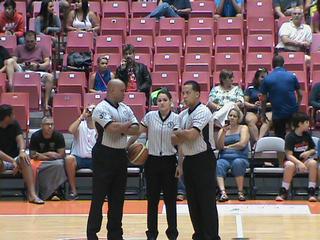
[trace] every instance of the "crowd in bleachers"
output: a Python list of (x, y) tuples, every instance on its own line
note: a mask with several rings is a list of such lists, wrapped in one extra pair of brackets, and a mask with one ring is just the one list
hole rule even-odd
[[(300, 111), (307, 113), (315, 126), (320, 120), (320, 68), (319, 1), (305, 0), (277, 1), (265, 0), (235, 0), (197, 1), (181, 0), (157, 2), (153, 1), (90, 1), (86, 0), (66, 1), (22, 1), (6, 0), (0, 6), (0, 104), (12, 104), (21, 128), (25, 131), (29, 130), (29, 110), (36, 111), (42, 110), (48, 118), (43, 118), (42, 127), (55, 124), (56, 131), (64, 131), (77, 132), (71, 127), (80, 119), (81, 124), (87, 117), (86, 112), (89, 106), (98, 104), (105, 96), (108, 83), (112, 78), (118, 78), (127, 84), (127, 92), (124, 102), (130, 106), (140, 121), (147, 111), (157, 109), (150, 94), (162, 87), (167, 87), (172, 94), (174, 108), (177, 112), (184, 107), (181, 87), (187, 80), (196, 80), (201, 86), (201, 101), (207, 105), (213, 113), (216, 126), (229, 133), (230, 129), (224, 129), (228, 124), (231, 113), (235, 113), (239, 119), (243, 119), (241, 134), (245, 135), (245, 144), (241, 143), (243, 152), (249, 142), (254, 143), (268, 135), (274, 121), (269, 88), (260, 89), (264, 80), (275, 66), (292, 72), (290, 78), (299, 83), (291, 92), (290, 98), (297, 94)], [(43, 160), (52, 159), (65, 159), (64, 144), (33, 151), (30, 144), (31, 158)], [(74, 175), (79, 159), (71, 155), (66, 158), (66, 167), (71, 187), (70, 199), (77, 199)], [(232, 169), (232, 173), (236, 176), (240, 200), (245, 200), (243, 193), (243, 177), (249, 161), (242, 159), (236, 163), (237, 170)], [(219, 165), (218, 181), (221, 192), (220, 198), (223, 202), (228, 199), (223, 182), (232, 161), (221, 159), (225, 162)], [(43, 203), (33, 191), (34, 183), (28, 184), (30, 202)], [(275, 54), (282, 56), (284, 63), (276, 66), (273, 61)], [(48, 193), (42, 193), (41, 197), (47, 199), (53, 195), (56, 188), (55, 184)], [(289, 120), (298, 109), (294, 109), (290, 114), (280, 119)], [(285, 138), (278, 128), (274, 125), (276, 136)], [(309, 188), (316, 188), (313, 177), (309, 182)], [(61, 162), (53, 166), (62, 174)], [(234, 129), (239, 129), (240, 122), (234, 122)], [(288, 193), (281, 189), (282, 199)], [(287, 191), (289, 186), (287, 181), (283, 186)], [(229, 141), (240, 141), (238, 136)], [(24, 150), (26, 146), (20, 146), (19, 150)], [(80, 158), (88, 158), (87, 153)], [(40, 159), (33, 156), (39, 153)], [(219, 150), (225, 143), (221, 142)], [(65, 175), (59, 179), (66, 180)], [(316, 147), (310, 145), (310, 150)]]

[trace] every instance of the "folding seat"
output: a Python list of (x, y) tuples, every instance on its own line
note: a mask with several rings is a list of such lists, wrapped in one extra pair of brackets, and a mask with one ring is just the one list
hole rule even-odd
[(217, 35), (239, 35), (243, 36), (243, 30), (244, 28), (243, 19), (239, 17), (223, 17), (217, 19)]
[(134, 18), (130, 19), (130, 35), (149, 35), (155, 38), (156, 34), (156, 19), (154, 18)]
[(243, 49), (243, 40), (241, 35), (218, 35), (216, 36), (215, 45), (215, 53), (241, 53)]
[(97, 36), (96, 39), (95, 49), (95, 53), (116, 53), (120, 54), (122, 51), (122, 45), (123, 39), (122, 41), (122, 36), (118, 35), (104, 35), (102, 36)]
[(135, 56), (135, 61), (141, 63), (142, 63), (147, 66), (149, 70), (152, 69), (152, 54), (146, 53), (136, 53)]
[(52, 57), (52, 40), (51, 36), (42, 34), (41, 35), (37, 35), (36, 38), (37, 45), (44, 47), (49, 54), (50, 57)]
[(129, 15), (128, 2), (124, 1), (105, 1), (107, 2), (102, 2), (102, 14), (103, 18), (116, 18), (114, 17), (120, 18), (124, 18), (128, 19)]
[(189, 53), (185, 55), (185, 58), (184, 71), (193, 72), (200, 72), (202, 71), (212, 73), (212, 55), (210, 54), (201, 54)]
[(71, 123), (75, 121), (79, 116), (81, 113), (81, 94), (73, 93), (58, 93), (53, 96), (53, 103), (52, 114), (54, 121), (56, 130), (66, 132), (68, 129)]
[(209, 97), (210, 91), (201, 91), (200, 94), (200, 102), (206, 105), (208, 101)]
[(272, 1), (266, 0), (249, 0), (251, 1), (247, 1), (247, 9), (246, 7), (247, 13), (247, 17), (273, 17), (273, 6)]
[(211, 54), (213, 53), (214, 41), (212, 35), (188, 35), (186, 38), (186, 53), (206, 53)]
[(211, 84), (210, 77), (211, 73), (209, 72), (188, 72), (184, 71), (182, 75), (182, 86), (186, 81), (191, 80), (193, 80), (199, 83), (201, 91), (210, 91), (210, 82)]
[(15, 50), (17, 46), (17, 39), (15, 35), (9, 35), (5, 36), (0, 36), (0, 46), (2, 46), (6, 48), (10, 54), (11, 55), (13, 55)]
[(86, 77), (85, 72), (60, 72), (58, 81), (57, 82), (57, 89), (59, 93), (78, 93), (82, 94), (86, 92), (87, 85), (87, 81)]
[(22, 130), (26, 131), (28, 134), (29, 126), (29, 93), (17, 92), (12, 92), (8, 93), (2, 93), (0, 96), (0, 104), (8, 104), (12, 106), (15, 117), (17, 120)]
[(160, 19), (159, 28), (159, 35), (177, 35), (181, 36), (183, 42), (185, 42), (185, 19), (183, 18), (162, 18)]
[(29, 22), (28, 29), (31, 31), (35, 31), (35, 24), (36, 18), (29, 18)]
[(310, 66), (311, 72), (320, 70), (320, 52), (313, 52), (315, 53), (311, 53), (311, 61)]
[[(39, 15), (41, 7), (41, 1), (33, 1), (33, 18), (35, 18)], [(54, 12), (58, 17), (59, 15), (59, 2), (57, 1), (55, 1), (53, 2), (54, 6)]]
[(135, 53), (147, 53), (152, 54), (154, 46), (153, 37), (148, 35), (130, 35), (132, 36), (127, 36), (126, 40), (126, 44), (130, 44), (134, 46), (135, 48)]
[(164, 36), (157, 36), (155, 39), (155, 53), (179, 53), (181, 56), (183, 52), (183, 44), (181, 36), (171, 35), (170, 36), (166, 35)]
[(302, 100), (299, 107), (299, 111), (303, 112), (308, 114), (309, 108), (309, 92), (307, 88), (307, 84), (300, 84), (300, 85), (302, 92)]
[(190, 18), (188, 21), (188, 35), (209, 35), (214, 36), (214, 19), (212, 18)]
[(138, 120), (140, 122), (143, 118), (146, 112), (146, 105), (145, 107), (146, 102), (146, 98), (144, 93), (138, 92), (126, 92), (125, 94), (124, 103), (128, 105), (132, 110), (134, 114)]
[(281, 52), (280, 55), (283, 56), (285, 64), (284, 65), (285, 68), (290, 71), (306, 71), (305, 56), (306, 55), (302, 52)]
[(181, 71), (181, 58), (180, 54), (169, 53), (165, 54), (164, 53), (160, 53), (158, 54), (154, 54), (154, 64), (153, 71), (175, 71), (180, 73)]
[(179, 92), (179, 74), (178, 72), (166, 71), (161, 71), (157, 72), (153, 72), (151, 73), (152, 83), (152, 91), (154, 91), (154, 90), (162, 87), (166, 87), (169, 91)]
[(0, 94), (4, 92), (6, 92), (6, 84), (7, 80), (6, 73), (0, 73)]
[(83, 106), (86, 107), (90, 106), (91, 105), (96, 105), (105, 99), (106, 95), (106, 93), (100, 92), (96, 93), (84, 93), (83, 96)]
[(252, 35), (248, 35), (247, 38), (247, 48), (246, 52), (268, 52), (273, 53), (274, 49), (274, 36), (270, 34), (256, 34)]
[(123, 42), (124, 43), (127, 34), (128, 26), (128, 20), (124, 18), (103, 18), (101, 19), (100, 32), (101, 32), (100, 35), (118, 35), (122, 36)]
[(115, 72), (118, 66), (120, 66), (121, 60), (122, 59), (122, 55), (120, 54), (116, 54), (112, 53), (114, 54), (94, 54), (93, 61), (93, 70), (96, 71), (97, 69), (97, 61), (100, 55), (101, 56), (105, 56), (108, 60), (108, 67), (107, 67), (110, 71)]
[(312, 53), (320, 51), (320, 33), (313, 33), (312, 39), (312, 43), (310, 48), (310, 52)]
[(311, 74), (310, 81), (312, 84), (313, 85), (320, 82), (320, 70), (315, 70), (317, 71), (312, 71)]
[(248, 35), (257, 34), (270, 34), (274, 36), (274, 17), (272, 16), (260, 17), (256, 16), (258, 17), (248, 17), (247, 20), (247, 31)]
[(89, 1), (88, 4), (90, 11), (94, 12), (99, 18), (100, 18), (102, 14), (101, 11), (101, 2), (99, 1)]
[(94, 37), (92, 32), (72, 32), (72, 31), (67, 33), (67, 41), (66, 52), (69, 53), (74, 52), (72, 51), (81, 52), (86, 52), (93, 51), (94, 47), (94, 42), (93, 37)]
[[(239, 85), (241, 87), (243, 84), (243, 80), (242, 73), (243, 75), (242, 71), (231, 71), (233, 72), (234, 80), (233, 84), (235, 85)], [(222, 71), (218, 71), (213, 73), (213, 82), (212, 87), (213, 87), (220, 84), (220, 77), (219, 79), (220, 73)]]
[(39, 106), (41, 105), (41, 78), (39, 73), (31, 72), (15, 72), (14, 74), (13, 83), (13, 87), (15, 92), (25, 92), (29, 93), (29, 97), (30, 109), (35, 110), (39, 110)]
[(252, 85), (252, 82), (254, 78), (257, 69), (254, 71), (246, 71), (245, 74), (245, 79), (244, 83), (245, 85), (244, 87), (246, 88), (251, 85)]
[(250, 53), (250, 52), (246, 54), (246, 71), (256, 71), (260, 68), (264, 67), (265, 68), (269, 71), (272, 69), (272, 62), (273, 54), (271, 53), (263, 53), (265, 52), (257, 53)]
[(210, 1), (204, 0), (206, 1), (199, 0), (201, 1), (192, 1), (191, 4), (192, 12), (191, 10), (190, 16), (191, 18), (196, 17), (207, 17), (205, 18), (213, 17), (215, 12), (215, 5), (214, 1)]
[(145, 17), (155, 9), (156, 9), (157, 5), (157, 3), (155, 2), (147, 2), (133, 1), (131, 7), (131, 14), (132, 18), (140, 18)]
[(300, 84), (301, 89), (305, 90), (304, 89), (309, 83), (308, 79), (307, 78), (307, 72), (305, 71), (292, 71), (298, 80), (298, 81)]
[(238, 53), (217, 53), (215, 56), (215, 66), (214, 71), (216, 72), (220, 71), (219, 72), (223, 69), (226, 69), (232, 71), (242, 71), (242, 54)]
[[(172, 101), (173, 107), (172, 105), (172, 110), (175, 111), (179, 108), (180, 102), (179, 97), (179, 93), (177, 92), (170, 91), (172, 97)], [(151, 112), (152, 111), (158, 110), (158, 106), (156, 105), (151, 105), (150, 108)]]

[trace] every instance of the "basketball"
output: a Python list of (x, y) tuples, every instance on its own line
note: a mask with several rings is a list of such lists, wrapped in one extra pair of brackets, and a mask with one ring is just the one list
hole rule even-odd
[(128, 157), (130, 162), (135, 165), (143, 165), (146, 161), (148, 157), (148, 150), (145, 146), (144, 144), (140, 143), (133, 143), (128, 149)]

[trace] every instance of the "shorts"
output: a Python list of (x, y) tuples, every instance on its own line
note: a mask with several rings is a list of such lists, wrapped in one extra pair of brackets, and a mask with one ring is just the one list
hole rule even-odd
[(30, 72), (39, 73), (41, 78), (41, 85), (43, 86), (45, 85), (46, 77), (49, 74), (46, 72), (40, 71), (36, 71), (26, 70), (25, 68), (25, 64), (23, 63), (18, 64), (19, 67), (17, 71), (19, 72), (23, 72), (27, 73)]
[[(14, 167), (13, 163), (5, 161), (3, 161), (4, 169), (5, 170), (13, 170), (14, 168)], [(18, 165), (19, 161), (19, 157), (17, 157), (13, 159), (15, 160)]]
[(76, 159), (77, 165), (77, 169), (92, 169), (92, 158), (84, 158), (74, 155), (74, 156)]

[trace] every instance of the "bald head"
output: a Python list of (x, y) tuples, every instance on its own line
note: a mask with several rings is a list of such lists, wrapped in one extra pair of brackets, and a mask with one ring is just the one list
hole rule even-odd
[(109, 81), (107, 87), (108, 91), (107, 92), (107, 98), (112, 101), (116, 103), (123, 101), (124, 97), (125, 90), (126, 88), (125, 84), (122, 80), (118, 79), (113, 79)]

